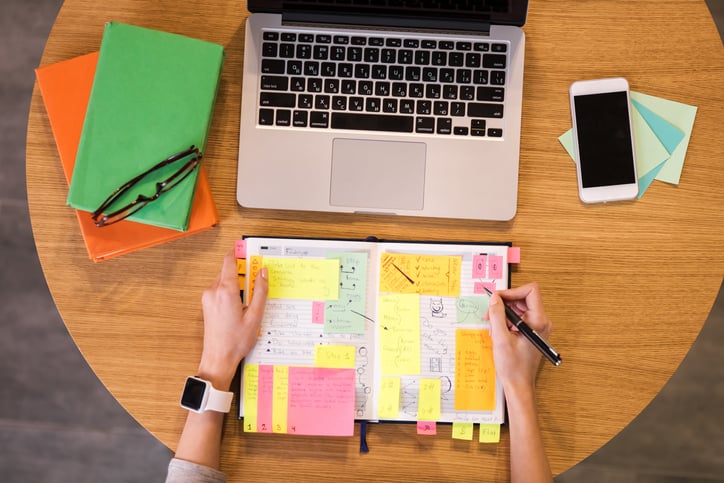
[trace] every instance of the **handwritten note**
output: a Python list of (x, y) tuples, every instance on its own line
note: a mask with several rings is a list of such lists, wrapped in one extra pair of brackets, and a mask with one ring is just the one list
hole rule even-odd
[(235, 258), (240, 259), (245, 259), (246, 257), (246, 240), (240, 239), (242, 240), (237, 240), (235, 243)]
[(481, 423), (479, 426), (479, 443), (498, 443), (500, 440), (500, 424), (487, 424)]
[(352, 436), (354, 432), (355, 396), (355, 369), (341, 369), (298, 367), (289, 367), (289, 385), (287, 425), (289, 434), (340, 436)]
[(436, 435), (436, 421), (417, 421), (417, 434), (422, 435)]
[(496, 256), (490, 255), (488, 262), (488, 272), (489, 278), (496, 279), (501, 279), (503, 272), (503, 256)]
[(274, 369), (272, 365), (259, 365), (258, 372), (258, 399), (257, 422), (257, 432), (272, 432), (272, 424), (273, 390), (273, 383)]
[(289, 367), (285, 365), (275, 365), (274, 368), (272, 414), (272, 429), (274, 433), (287, 433), (287, 416), (288, 394), (288, 371)]
[(314, 359), (316, 367), (339, 368), (355, 368), (355, 352), (356, 350), (354, 346), (343, 346), (321, 345), (316, 345)]
[(489, 297), (485, 296), (460, 296), (456, 302), (456, 308), (457, 324), (479, 324), (483, 322), (482, 318), (488, 309), (489, 301)]
[(489, 332), (485, 330), (465, 329), (457, 329), (456, 336), (455, 398), (454, 410), (463, 410), (480, 411), (493, 410), (495, 406), (495, 372), (492, 351), (492, 343)]
[(420, 255), (383, 253), (381, 257), (380, 292), (407, 293), (417, 293), (423, 295), (458, 296), (460, 292), (460, 284), (462, 257), (457, 256)]
[(319, 324), (324, 324), (325, 303), (322, 301), (314, 301), (312, 304), (312, 323)]
[(483, 254), (473, 256), (472, 274), (472, 278), (487, 278), (487, 255)]
[(249, 291), (247, 301), (249, 304), (253, 298), (253, 294), (255, 287), (255, 283), (258, 273), (261, 269), (263, 265), (263, 257), (259, 256), (252, 256), (249, 260), (249, 274), (248, 272), (249, 280)]
[(324, 332), (329, 333), (347, 333), (364, 334), (367, 317), (365, 314), (367, 290), (367, 273), (368, 253), (330, 253), (327, 258), (338, 260), (339, 264), (339, 297), (334, 301), (330, 301), (326, 304)]
[(381, 371), (383, 375), (420, 374), (420, 299), (418, 294), (384, 294), (379, 297), (378, 311), (379, 317), (378, 325), (380, 346)]
[(422, 378), (420, 382), (418, 402), (418, 420), (427, 421), (436, 421), (440, 419), (441, 407), (441, 379), (432, 379)]
[(473, 439), (474, 427), (474, 423), (462, 422), (453, 422), (452, 429), (452, 438), (471, 441)]
[(400, 378), (396, 377), (383, 377), (380, 386), (378, 409), (378, 417), (381, 419), (395, 419), (398, 417), (400, 404)]
[(263, 257), (263, 266), (268, 267), (268, 276), (269, 286), (268, 299), (338, 300), (339, 290), (339, 261), (334, 259), (310, 259)]
[(244, 364), (244, 420), (243, 427), (245, 432), (257, 432), (257, 417), (258, 395), (258, 381), (259, 369), (257, 364)]
[(495, 292), (497, 289), (495, 283), (489, 282), (474, 282), (473, 294), (481, 294), (488, 295), (484, 288), (488, 288), (491, 292)]

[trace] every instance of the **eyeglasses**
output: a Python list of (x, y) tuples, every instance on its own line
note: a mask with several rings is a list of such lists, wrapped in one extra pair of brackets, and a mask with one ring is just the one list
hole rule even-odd
[[(193, 144), (188, 149), (178, 153), (155, 165), (145, 172), (128, 181), (117, 189), (92, 213), (91, 217), (97, 227), (103, 227), (120, 221), (127, 218), (137, 212), (162, 195), (177, 186), (193, 172), (200, 163), (203, 154)], [(155, 194), (151, 196), (139, 194), (137, 198), (123, 207), (105, 215), (102, 214), (107, 210), (132, 188), (143, 179), (166, 166), (170, 165), (192, 155), (194, 156), (165, 180), (155, 184)]]

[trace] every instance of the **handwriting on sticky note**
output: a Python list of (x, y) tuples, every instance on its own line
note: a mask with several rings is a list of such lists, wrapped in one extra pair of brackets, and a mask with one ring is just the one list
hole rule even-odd
[(436, 435), (436, 421), (417, 421), (417, 434), (422, 435)]
[(491, 255), (488, 260), (488, 274), (489, 278), (496, 279), (502, 278), (503, 270), (503, 256)]
[(329, 253), (328, 258), (339, 260), (339, 298), (335, 301), (328, 301), (325, 312), (325, 333), (349, 333), (364, 334), (368, 318), (365, 313), (366, 309), (367, 285), (367, 275), (368, 253)]
[(498, 443), (500, 440), (500, 424), (490, 424), (481, 423), (479, 426), (479, 443)]
[(485, 296), (460, 296), (456, 302), (456, 316), (458, 324), (478, 324), (483, 322), (482, 318), (488, 309), (489, 301), (489, 297)]
[(488, 295), (484, 288), (488, 288), (491, 292), (495, 292), (497, 289), (495, 283), (489, 282), (474, 282), (473, 294), (481, 294)]
[(474, 425), (473, 423), (463, 422), (453, 422), (452, 429), (452, 439), (473, 440)]
[(441, 407), (441, 379), (434, 379), (424, 378), (420, 380), (417, 419), (425, 421), (436, 421), (440, 419)]
[(312, 323), (319, 324), (324, 324), (325, 304), (323, 301), (313, 301), (312, 304)]
[(243, 428), (245, 432), (257, 432), (257, 416), (258, 394), (258, 365), (254, 364), (244, 364), (244, 417)]
[(378, 325), (380, 348), (381, 371), (383, 375), (398, 374), (419, 374), (420, 370), (420, 297), (416, 294), (384, 294), (379, 296), (378, 313), (379, 318)]
[(241, 239), (243, 240), (237, 240), (235, 243), (235, 258), (240, 259), (245, 259), (246, 257), (246, 240)]
[(483, 254), (478, 255), (474, 255), (472, 265), (472, 278), (487, 278), (487, 255)]
[(245, 275), (246, 273), (246, 269), (247, 263), (246, 259), (238, 259), (236, 260), (237, 266), (237, 274), (240, 275)]
[(257, 422), (257, 432), (272, 432), (273, 391), (273, 381), (274, 371), (272, 365), (259, 365), (258, 370), (258, 399)]
[(380, 386), (378, 409), (378, 417), (381, 419), (395, 419), (398, 417), (400, 404), (400, 378), (396, 377), (383, 377)]
[(289, 434), (311, 435), (350, 436), (354, 433), (355, 395), (355, 369), (341, 369), (298, 367), (289, 367), (289, 391), (287, 425)]
[(460, 282), (462, 258), (457, 256), (421, 255), (382, 253), (381, 258), (380, 292), (407, 293), (417, 293), (423, 295), (458, 296), (460, 292)]
[(274, 365), (273, 384), (272, 420), (272, 431), (275, 433), (287, 433), (287, 427), (288, 391), (288, 366), (282, 365)]
[(315, 345), (315, 352), (314, 359), (316, 367), (339, 368), (355, 368), (355, 346), (349, 346)]
[(268, 299), (281, 299), (337, 300), (339, 291), (339, 261), (332, 259), (310, 259), (263, 257), (263, 264), (268, 270), (268, 280), (269, 286)]
[(495, 372), (492, 351), (492, 343), (489, 332), (485, 330), (465, 329), (457, 329), (456, 334), (455, 391), (454, 404), (455, 410), (489, 411), (495, 409)]

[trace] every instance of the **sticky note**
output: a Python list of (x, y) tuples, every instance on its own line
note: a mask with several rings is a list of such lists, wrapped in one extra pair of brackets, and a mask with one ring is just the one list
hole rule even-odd
[(284, 365), (274, 365), (273, 382), (272, 422), (272, 431), (275, 433), (287, 433), (287, 427), (288, 391), (288, 366)]
[(274, 299), (337, 300), (339, 292), (339, 261), (332, 259), (312, 259), (263, 257), (263, 266), (267, 267), (269, 287), (268, 298)]
[(479, 443), (498, 443), (500, 440), (500, 424), (489, 424), (481, 423), (479, 426)]
[(379, 296), (378, 311), (378, 329), (379, 333), (381, 369), (382, 375), (420, 374), (420, 297), (416, 294), (385, 294)]
[(503, 274), (503, 256), (492, 255), (488, 257), (488, 274), (489, 278), (494, 279), (501, 279)]
[(255, 282), (258, 272), (262, 269), (263, 257), (259, 256), (251, 256), (249, 262), (249, 272), (248, 276), (250, 277), (249, 282), (249, 291), (247, 300), (247, 304), (250, 303), (253, 298), (253, 293), (255, 286)]
[(507, 251), (507, 259), (508, 263), (512, 263), (516, 264), (520, 263), (521, 250), (520, 247), (509, 247)]
[(336, 301), (327, 301), (324, 323), (324, 333), (347, 333), (364, 334), (367, 322), (371, 320), (365, 315), (367, 294), (367, 275), (368, 253), (329, 253), (328, 258), (339, 260), (339, 295)]
[(244, 417), (243, 428), (245, 432), (257, 432), (257, 427), (258, 386), (258, 381), (259, 369), (257, 364), (244, 364)]
[(319, 324), (324, 324), (325, 304), (323, 301), (314, 301), (312, 304), (312, 323)]
[(235, 242), (235, 246), (234, 250), (235, 254), (235, 258), (240, 259), (245, 259), (246, 257), (246, 240), (241, 239), (243, 240), (238, 240)]
[(245, 287), (246, 279), (245, 275), (240, 275), (239, 277), (238, 275), (239, 290), (241, 291), (245, 290)]
[(483, 254), (478, 255), (474, 255), (472, 263), (472, 278), (487, 278), (487, 255)]
[(378, 409), (378, 417), (381, 419), (397, 419), (399, 414), (400, 400), (400, 378), (396, 377), (383, 377), (380, 386)]
[(489, 282), (474, 282), (473, 294), (483, 294), (488, 295), (484, 288), (488, 288), (491, 292), (495, 292), (497, 288), (496, 287), (495, 283)]
[(483, 322), (483, 317), (488, 309), (489, 303), (489, 296), (460, 296), (456, 302), (456, 318), (458, 324), (478, 324)]
[(436, 435), (436, 421), (417, 421), (417, 434), (422, 435)]
[(339, 436), (352, 436), (354, 432), (355, 398), (356, 369), (343, 369), (300, 367), (289, 367), (289, 386), (287, 424), (289, 434)]
[(314, 362), (317, 367), (338, 368), (355, 368), (355, 346), (316, 345), (315, 347)]
[(460, 285), (462, 256), (419, 255), (388, 253), (383, 253), (381, 257), (380, 292), (411, 293), (417, 293), (423, 295), (451, 296), (456, 297), (460, 292)]
[(441, 379), (424, 378), (420, 380), (417, 419), (425, 421), (436, 421), (440, 419), (441, 407)]
[(464, 329), (456, 329), (456, 344), (455, 385), (454, 408), (458, 411), (470, 410), (475, 411), (486, 411), (495, 409), (495, 371), (492, 350), (492, 341), (488, 330)]
[(257, 421), (257, 432), (272, 432), (272, 419), (273, 393), (273, 383), (274, 369), (272, 365), (259, 365), (258, 370), (258, 398)]
[(247, 264), (246, 259), (238, 259), (236, 260), (237, 264), (237, 274), (240, 275), (245, 275), (246, 273), (246, 268)]
[(467, 440), (471, 441), (473, 439), (474, 425), (473, 423), (463, 422), (453, 422), (452, 429), (452, 438), (455, 439)]

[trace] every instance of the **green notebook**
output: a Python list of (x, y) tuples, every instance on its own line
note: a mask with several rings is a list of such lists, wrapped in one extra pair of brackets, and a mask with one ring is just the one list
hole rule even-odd
[[(194, 145), (204, 151), (214, 106), (224, 55), (223, 47), (213, 43), (125, 24), (110, 22), (105, 27), (96, 73), (79, 145), (67, 202), (75, 209), (92, 212), (117, 188), (165, 159)], [(198, 171), (197, 169), (179, 185), (131, 216), (130, 220), (182, 231), (187, 229)], [(113, 207), (117, 209), (143, 194), (149, 196), (155, 194), (155, 183), (166, 179), (181, 166), (175, 162), (147, 177)]]

